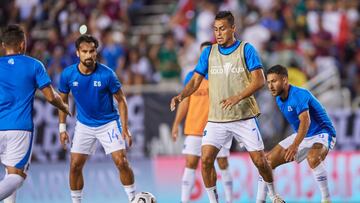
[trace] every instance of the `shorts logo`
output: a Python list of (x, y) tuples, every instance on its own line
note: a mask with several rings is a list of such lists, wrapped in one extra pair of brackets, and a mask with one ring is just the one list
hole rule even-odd
[(206, 136), (207, 132), (207, 130), (204, 130), (203, 136)]

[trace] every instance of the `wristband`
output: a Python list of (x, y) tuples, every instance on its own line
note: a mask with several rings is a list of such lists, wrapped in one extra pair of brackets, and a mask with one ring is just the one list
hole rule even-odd
[(66, 131), (66, 123), (60, 123), (59, 126), (59, 132), (62, 133)]

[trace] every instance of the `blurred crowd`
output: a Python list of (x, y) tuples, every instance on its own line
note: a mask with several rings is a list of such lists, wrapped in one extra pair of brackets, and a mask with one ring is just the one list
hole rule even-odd
[[(180, 83), (188, 71), (194, 68), (200, 54), (199, 45), (205, 41), (214, 41), (212, 30), (212, 25), (216, 12), (220, 10), (231, 10), (236, 18), (237, 34), (238, 39), (247, 41), (254, 45), (260, 54), (265, 69), (278, 63), (288, 66), (291, 74), (297, 76), (291, 80), (298, 85), (302, 85), (313, 78), (327, 70), (336, 70), (341, 78), (341, 86), (349, 88), (352, 99), (360, 95), (360, 1), (348, 0), (199, 0), (77, 0), (1, 0), (0, 5), (0, 26), (4, 26), (10, 23), (21, 23), (29, 34), (28, 53), (45, 63), (56, 87), (59, 79), (59, 73), (68, 65), (77, 62), (74, 41), (79, 35), (79, 27), (84, 24), (88, 29), (87, 33), (94, 35), (100, 40), (99, 55), (99, 60), (116, 71), (123, 84), (131, 85), (136, 84), (154, 84), (168, 82)], [(172, 4), (174, 9), (167, 11), (165, 17), (160, 19), (165, 30), (160, 41), (154, 41), (147, 32), (137, 34), (137, 38), (133, 37), (134, 33), (132, 28), (137, 25), (136, 19), (145, 14), (140, 12), (153, 4)]]

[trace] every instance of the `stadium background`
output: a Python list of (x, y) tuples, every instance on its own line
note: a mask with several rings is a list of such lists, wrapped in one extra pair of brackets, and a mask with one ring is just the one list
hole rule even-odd
[[(199, 44), (204, 41), (213, 41), (212, 24), (216, 10), (231, 10), (236, 17), (238, 38), (252, 43), (259, 52), (265, 69), (278, 63), (288, 66), (291, 83), (309, 88), (327, 108), (337, 131), (337, 144), (326, 160), (329, 175), (331, 192), (334, 202), (360, 202), (360, 95), (360, 1), (343, 0), (204, 0), (73, 0), (1, 0), (0, 5), (0, 27), (12, 23), (20, 23), (28, 33), (28, 54), (44, 62), (56, 88), (60, 73), (67, 65), (77, 62), (74, 41), (79, 35), (79, 27), (83, 24), (87, 25), (89, 33), (100, 39), (99, 60), (115, 70), (124, 86), (128, 101), (130, 127), (135, 142), (128, 154), (134, 170), (138, 191), (148, 191), (154, 194), (160, 203), (180, 202), (180, 183), (184, 161), (181, 155), (182, 139), (174, 144), (170, 138), (171, 125), (174, 114), (168, 110), (170, 98), (182, 89), (181, 80), (187, 72), (194, 67), (200, 54)], [(18, 202), (70, 202), (68, 183), (69, 152), (61, 149), (58, 138), (58, 124), (56, 112), (40, 95), (35, 101), (34, 117), (36, 138), (31, 169), (27, 180), (18, 195)], [(85, 168), (84, 202), (126, 202), (126, 196), (118, 180), (115, 168), (99, 147), (96, 154), (92, 156)], [(320, 193), (305, 162), (300, 165), (290, 164), (277, 168), (276, 175), (278, 191), (289, 202), (316, 202), (320, 200)], [(255, 202), (257, 174), (244, 150), (233, 144), (230, 161), (231, 171), (234, 177), (235, 202)], [(278, 111), (270, 94), (263, 88), (256, 96), (262, 112), (260, 119), (261, 130), (267, 150), (292, 131)], [(192, 196), (195, 203), (208, 202), (198, 170), (195, 190)], [(75, 118), (69, 118), (68, 129), (72, 134)], [(219, 183), (220, 199), (224, 195)]]

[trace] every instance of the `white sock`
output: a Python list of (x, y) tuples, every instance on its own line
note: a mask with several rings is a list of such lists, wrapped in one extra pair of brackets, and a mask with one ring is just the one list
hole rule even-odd
[(266, 184), (270, 198), (276, 197), (274, 196), (276, 195), (275, 188), (273, 182), (268, 182), (264, 181), (265, 185)]
[(82, 197), (82, 190), (71, 190), (71, 193), (72, 203), (81, 203)]
[(257, 192), (256, 203), (264, 203), (266, 202), (266, 198), (268, 189), (266, 184), (262, 177), (260, 176), (259, 175), (258, 182), (258, 188)]
[(315, 180), (317, 183), (321, 192), (322, 200), (322, 201), (326, 200), (330, 200), (330, 197), (328, 185), (327, 173), (323, 163), (322, 161), (316, 168), (312, 169), (312, 170)]
[(129, 201), (131, 202), (135, 197), (135, 184), (131, 184), (133, 185), (124, 185), (124, 189), (126, 193), (128, 196)]
[(210, 202), (211, 203), (218, 203), (218, 196), (216, 188), (216, 186), (208, 188), (205, 188), (208, 194), (208, 195)]
[(224, 187), (225, 193), (225, 195), (226, 203), (232, 203), (233, 189), (233, 182), (231, 174), (228, 168), (224, 170), (220, 170), (221, 172), (221, 178)]
[(23, 184), (24, 180), (24, 178), (19, 175), (15, 174), (7, 174), (1, 182), (0, 180), (0, 201), (3, 200), (11, 195)]
[(16, 201), (16, 191), (14, 192), (9, 196), (5, 199), (4, 198), (3, 203), (15, 203)]
[(191, 191), (192, 191), (194, 185), (195, 179), (195, 169), (185, 168), (184, 171), (182, 179), (181, 196), (181, 202), (184, 203), (188, 203), (190, 200)]

